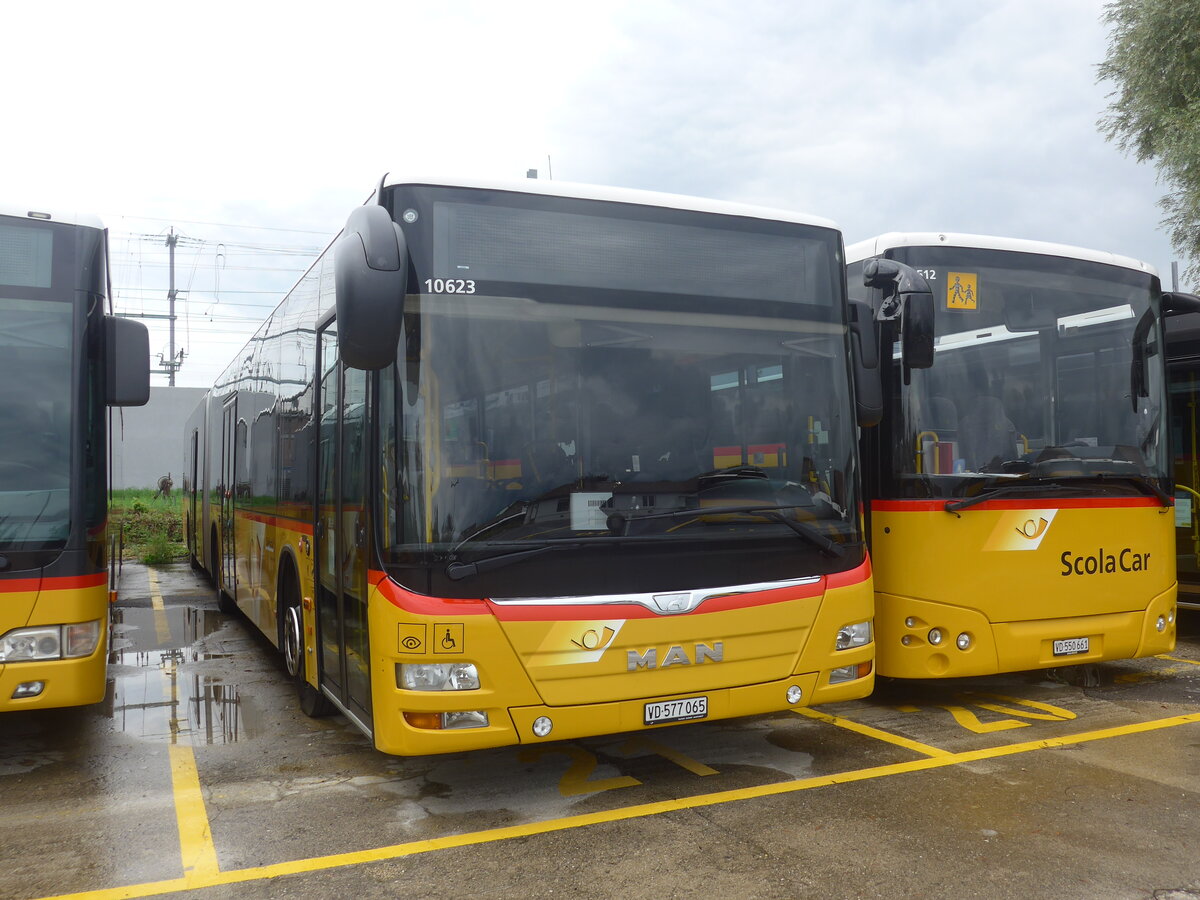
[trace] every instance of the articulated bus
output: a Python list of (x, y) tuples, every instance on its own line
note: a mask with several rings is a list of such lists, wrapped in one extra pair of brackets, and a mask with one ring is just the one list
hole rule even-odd
[(1200, 609), (1200, 315), (1186, 315), (1168, 320), (1167, 331), (1168, 386), (1170, 405), (1170, 429), (1175, 492), (1176, 561), (1180, 607)]
[(97, 703), (105, 694), (109, 603), (106, 553), (107, 481), (106, 406), (142, 405), (149, 397), (148, 335), (144, 324), (108, 315), (107, 234), (99, 220), (6, 208), (0, 208), (0, 712)]
[(864, 483), (876, 594), (877, 663), (880, 676), (914, 678), (982, 675), (1152, 655), (1174, 648), (1176, 592), (1172, 475), (1168, 459), (1163, 316), (1194, 304), (1191, 295), (1163, 294), (1154, 268), (1129, 258), (1054, 244), (960, 234), (890, 234), (853, 245), (847, 249), (849, 296), (872, 305), (880, 328), (884, 412), (881, 425), (863, 435)]
[(187, 426), (184, 497), (188, 545), (226, 598), (280, 648), (306, 714), (341, 711), (387, 753), (411, 755), (562, 739), (759, 713), (865, 696), (873, 689), (872, 588), (860, 525), (855, 404), (841, 237), (834, 224), (815, 218), (683, 197), (537, 181), (509, 184), (385, 180), (220, 377)]

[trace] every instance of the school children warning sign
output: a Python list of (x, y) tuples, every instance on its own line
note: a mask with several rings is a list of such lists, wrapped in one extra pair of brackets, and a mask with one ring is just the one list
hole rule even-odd
[(978, 278), (977, 273), (948, 272), (946, 279), (947, 289), (946, 308), (957, 310), (978, 310)]

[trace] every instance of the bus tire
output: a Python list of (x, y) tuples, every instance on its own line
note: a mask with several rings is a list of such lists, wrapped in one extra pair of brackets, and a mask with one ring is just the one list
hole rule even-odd
[(296, 585), (294, 570), (288, 567), (283, 578), (280, 592), (285, 604), (282, 611), (281, 638), (280, 644), (283, 651), (286, 670), (295, 684), (300, 708), (308, 717), (318, 718), (332, 714), (337, 710), (330, 700), (316, 688), (309, 684), (306, 677), (306, 654), (303, 633), (303, 618), (298, 589)]

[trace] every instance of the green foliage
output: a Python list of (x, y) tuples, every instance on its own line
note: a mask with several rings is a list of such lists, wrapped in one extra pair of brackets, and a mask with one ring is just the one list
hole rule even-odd
[(1098, 122), (1102, 132), (1125, 152), (1134, 154), (1139, 161), (1155, 161), (1161, 180), (1171, 191), (1159, 201), (1165, 215), (1163, 223), (1175, 248), (1187, 261), (1186, 279), (1193, 284), (1200, 283), (1200, 0), (1114, 0), (1105, 7), (1104, 21), (1112, 28), (1107, 56), (1098, 68), (1099, 78), (1115, 84), (1107, 114)]
[(125, 559), (138, 559), (148, 565), (158, 565), (185, 558), (187, 553), (183, 535), (181, 498), (177, 495), (169, 499), (155, 499), (153, 490), (127, 489), (113, 492), (109, 510), (109, 526), (111, 530), (122, 529)]

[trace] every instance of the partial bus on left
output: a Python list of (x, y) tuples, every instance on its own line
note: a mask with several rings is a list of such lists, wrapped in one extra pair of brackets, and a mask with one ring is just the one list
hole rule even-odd
[(143, 324), (108, 315), (107, 233), (97, 218), (0, 207), (0, 711), (84, 705), (104, 697), (110, 595), (106, 575), (107, 406), (143, 405), (149, 398), (148, 334)]

